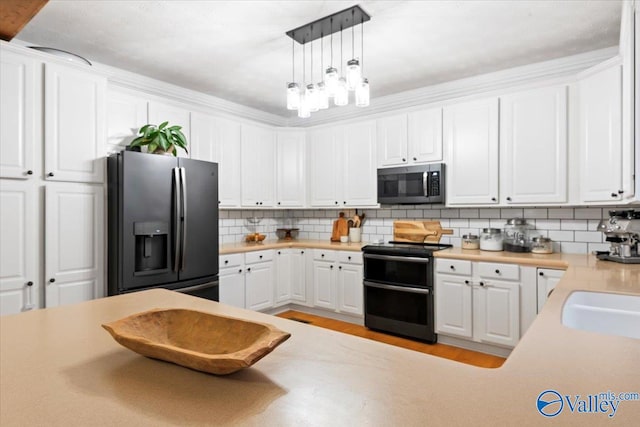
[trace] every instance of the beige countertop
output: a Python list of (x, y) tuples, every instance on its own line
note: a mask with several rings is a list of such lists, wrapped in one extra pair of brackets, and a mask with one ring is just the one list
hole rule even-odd
[(298, 239), (289, 241), (281, 240), (265, 241), (258, 243), (246, 243), (242, 242), (222, 244), (219, 247), (219, 255), (234, 253), (240, 253), (270, 249), (287, 248), (312, 248), (332, 250), (338, 250), (359, 251), (368, 243), (344, 243), (321, 240), (313, 240)]
[[(640, 265), (630, 266), (595, 260), (592, 256), (558, 256), (568, 264), (567, 272), (539, 315), (501, 369), (483, 369), (400, 348), (164, 290), (155, 290), (101, 299), (75, 305), (34, 311), (0, 318), (0, 425), (229, 425), (284, 426), (371, 425), (406, 426), (439, 425), (542, 425), (550, 422), (536, 411), (536, 399), (541, 392), (551, 388), (572, 398), (605, 392), (640, 392), (640, 340), (568, 329), (559, 322), (562, 306), (570, 291), (582, 289), (640, 294)], [(185, 307), (270, 323), (292, 334), (291, 338), (253, 367), (226, 377), (216, 377), (140, 356), (118, 345), (100, 325), (153, 307)], [(567, 408), (550, 423), (557, 425), (635, 425), (640, 417), (640, 401), (621, 402), (613, 419), (604, 414), (571, 413)]]

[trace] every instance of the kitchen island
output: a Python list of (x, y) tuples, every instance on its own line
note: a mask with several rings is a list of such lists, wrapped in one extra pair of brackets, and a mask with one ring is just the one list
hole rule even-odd
[[(168, 291), (154, 290), (106, 298), (74, 305), (34, 311), (0, 318), (0, 425), (154, 425), (396, 425), (538, 425), (549, 421), (536, 410), (537, 396), (549, 388), (574, 398), (606, 392), (640, 392), (640, 340), (599, 334), (566, 328), (560, 322), (561, 307), (571, 290), (579, 289), (640, 294), (640, 267), (596, 261), (593, 256), (571, 256), (567, 272), (541, 312), (501, 369), (484, 369), (308, 325)], [(100, 325), (154, 307), (182, 307), (270, 323), (292, 334), (291, 338), (251, 368), (221, 378), (160, 361), (148, 359), (119, 346)], [(640, 401), (621, 401), (613, 418), (607, 413), (576, 413), (566, 408), (553, 420), (564, 425), (635, 424), (640, 417)]]

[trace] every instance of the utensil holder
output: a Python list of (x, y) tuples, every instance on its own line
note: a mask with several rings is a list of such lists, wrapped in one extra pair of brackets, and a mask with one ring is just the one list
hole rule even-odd
[(349, 237), (350, 241), (354, 243), (358, 243), (361, 242), (361, 228), (349, 228)]

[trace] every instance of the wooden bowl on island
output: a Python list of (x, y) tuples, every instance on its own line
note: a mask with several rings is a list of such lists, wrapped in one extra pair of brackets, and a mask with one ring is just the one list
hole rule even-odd
[(113, 322), (102, 325), (118, 343), (131, 350), (147, 357), (163, 360), (196, 370), (219, 375), (229, 374), (252, 365), (275, 349), (280, 344), (289, 338), (290, 334), (267, 324), (186, 309), (155, 309), (135, 314)]

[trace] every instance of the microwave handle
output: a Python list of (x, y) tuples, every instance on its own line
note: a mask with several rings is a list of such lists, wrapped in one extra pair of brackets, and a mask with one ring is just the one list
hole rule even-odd
[(429, 197), (428, 184), (428, 172), (423, 172), (422, 183), (423, 183), (423, 187), (424, 197)]

